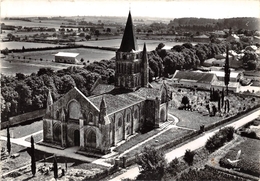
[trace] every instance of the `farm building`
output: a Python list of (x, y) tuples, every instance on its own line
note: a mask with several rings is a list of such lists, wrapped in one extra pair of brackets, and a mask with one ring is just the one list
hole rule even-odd
[(172, 80), (174, 84), (179, 85), (185, 87), (189, 87), (200, 88), (209, 90), (213, 81), (217, 80), (217, 78), (215, 74), (208, 73), (197, 71), (181, 71), (177, 70), (174, 75), (173, 74)]
[(193, 37), (193, 41), (196, 42), (202, 42), (206, 43), (210, 42), (209, 36), (202, 34), (204, 35), (195, 36)]
[(76, 57), (80, 54), (78, 53), (62, 52), (58, 52), (60, 53), (55, 54), (55, 62), (62, 63), (67, 63), (74, 64), (78, 62), (79, 62)]
[[(167, 121), (168, 110), (169, 102), (171, 98), (171, 93), (165, 83), (158, 89), (150, 88), (148, 80), (148, 58), (145, 44), (143, 50), (139, 50), (136, 41), (134, 28), (130, 12), (129, 14), (120, 48), (117, 50), (116, 55), (115, 83), (114, 87), (108, 87), (107, 92), (103, 92), (99, 95), (94, 95), (87, 97), (78, 89), (75, 87), (54, 103), (52, 100), (50, 91), (48, 97), (46, 113), (43, 122), (43, 144), (54, 145), (64, 148), (76, 146), (79, 146), (79, 153), (98, 156), (110, 152), (111, 147), (116, 145), (122, 141), (127, 139), (135, 133), (147, 128), (159, 128), (159, 123)], [(100, 89), (96, 85), (96, 94)]]
[[(194, 71), (181, 71), (177, 70), (173, 76), (172, 79), (172, 83), (178, 87), (184, 87), (197, 88), (209, 90), (211, 88), (215, 88), (216, 90), (220, 90), (225, 87), (224, 80), (224, 72), (222, 71), (212, 71), (208, 72)], [(240, 76), (240, 73), (236, 72), (231, 72), (230, 75), (229, 90), (233, 91), (234, 92), (239, 92), (240, 84), (238, 81)]]

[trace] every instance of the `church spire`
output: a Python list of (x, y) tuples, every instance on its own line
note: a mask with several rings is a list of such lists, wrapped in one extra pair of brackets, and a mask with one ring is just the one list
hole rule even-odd
[(130, 10), (129, 13), (127, 21), (125, 28), (124, 33), (120, 47), (118, 51), (125, 52), (129, 52), (133, 50), (138, 50), (138, 48), (135, 35), (135, 31), (131, 15), (131, 14)]
[(144, 42), (143, 53), (142, 59), (143, 65), (143, 85), (141, 86), (145, 87), (148, 87), (149, 77), (148, 63), (148, 59), (147, 54), (146, 44)]

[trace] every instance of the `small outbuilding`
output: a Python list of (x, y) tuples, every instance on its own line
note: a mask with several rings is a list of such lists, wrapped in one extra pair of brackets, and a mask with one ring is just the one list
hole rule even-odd
[(55, 56), (55, 62), (62, 63), (67, 63), (74, 64), (78, 62), (79, 62), (76, 57), (80, 54), (78, 53), (63, 52), (59, 52), (53, 56)]

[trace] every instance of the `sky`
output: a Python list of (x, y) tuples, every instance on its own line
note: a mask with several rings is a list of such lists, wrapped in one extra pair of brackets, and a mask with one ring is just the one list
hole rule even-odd
[(40, 16), (123, 16), (127, 16), (130, 8), (133, 17), (143, 16), (144, 17), (176, 18), (187, 17), (210, 18), (215, 18), (248, 17), (260, 17), (260, 0), (149, 0), (151, 1), (145, 0), (1, 0), (1, 17), (9, 17)]

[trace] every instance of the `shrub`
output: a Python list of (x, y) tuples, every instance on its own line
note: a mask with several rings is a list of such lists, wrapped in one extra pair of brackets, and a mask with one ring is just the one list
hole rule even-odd
[(137, 176), (137, 180), (161, 180), (165, 172), (166, 166), (166, 161), (163, 153), (157, 150), (153, 147), (145, 147), (143, 148), (141, 156), (136, 156), (137, 164), (139, 164), (142, 168), (139, 175)]
[(234, 129), (233, 127), (226, 127), (224, 128), (219, 130), (219, 132), (218, 132), (208, 139), (206, 143), (205, 147), (208, 151), (212, 152), (224, 145), (224, 143), (229, 141), (233, 139), (233, 135), (235, 130)]
[(167, 168), (167, 172), (170, 174), (176, 176), (179, 171), (179, 167), (178, 163), (179, 165), (179, 160), (176, 158), (170, 162), (168, 167)]
[(192, 151), (188, 149), (188, 151), (187, 149), (183, 158), (186, 163), (191, 166), (193, 163), (193, 161), (195, 153)]

